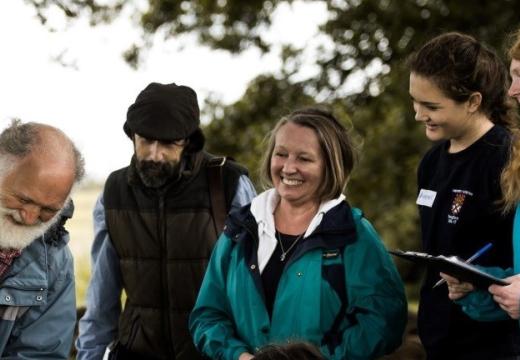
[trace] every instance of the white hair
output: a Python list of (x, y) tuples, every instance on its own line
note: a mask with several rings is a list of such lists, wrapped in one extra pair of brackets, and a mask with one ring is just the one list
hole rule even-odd
[[(33, 225), (29, 225), (23, 224), (19, 211), (14, 209), (9, 209), (5, 207), (0, 198), (0, 249), (15, 249), (20, 250), (26, 247), (36, 239), (40, 237), (53, 225), (58, 221), (62, 212), (67, 206), (70, 200), (70, 194), (63, 207), (49, 220), (44, 222), (40, 221)], [(13, 169), (19, 159), (13, 155), (0, 154), (0, 188), (5, 178)]]

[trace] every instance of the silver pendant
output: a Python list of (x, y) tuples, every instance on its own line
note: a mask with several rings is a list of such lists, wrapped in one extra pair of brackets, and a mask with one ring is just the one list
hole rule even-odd
[(280, 261), (284, 261), (286, 256), (286, 253), (282, 253), (282, 255), (280, 257)]

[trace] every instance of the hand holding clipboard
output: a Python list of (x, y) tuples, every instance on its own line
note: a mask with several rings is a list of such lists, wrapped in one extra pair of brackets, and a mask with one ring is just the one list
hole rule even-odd
[[(465, 263), (469, 264), (471, 263), (492, 247), (492, 243), (488, 243), (469, 258), (465, 260)], [(441, 279), (432, 287), (435, 288), (446, 282), (446, 280), (445, 279)]]
[[(416, 263), (423, 264), (436, 271), (445, 273), (464, 282), (468, 282), (481, 289), (487, 289), (491, 284), (504, 285), (509, 285), (506, 281), (503, 280), (488, 274), (478, 268), (455, 256), (447, 257), (443, 255), (435, 256), (426, 253), (396, 250), (388, 252), (394, 255)], [(477, 253), (473, 257), (472, 262), (476, 257)], [(478, 255), (480, 256), (485, 250)]]

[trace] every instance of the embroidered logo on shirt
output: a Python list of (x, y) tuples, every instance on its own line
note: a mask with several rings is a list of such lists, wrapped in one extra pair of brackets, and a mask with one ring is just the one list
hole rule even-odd
[(463, 193), (459, 193), (457, 194), (456, 194), (451, 207), (451, 212), (454, 216), (455, 215), (459, 214), (460, 211), (464, 202), (466, 195)]
[(459, 219), (459, 215), (468, 196), (473, 196), (473, 193), (466, 190), (453, 189), (452, 191), (454, 195), (453, 198), (449, 214), (448, 215), (448, 224), (456, 224)]

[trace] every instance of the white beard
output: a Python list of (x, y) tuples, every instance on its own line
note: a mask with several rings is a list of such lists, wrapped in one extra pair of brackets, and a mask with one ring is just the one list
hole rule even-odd
[[(62, 211), (61, 210), (51, 219), (45, 222), (39, 222), (34, 225), (24, 225), (17, 210), (8, 209), (0, 205), (0, 249), (13, 249), (22, 250), (30, 244), (36, 239), (43, 235), (51, 226), (57, 222)], [(17, 224), (10, 219), (10, 217), (21, 224)]]

